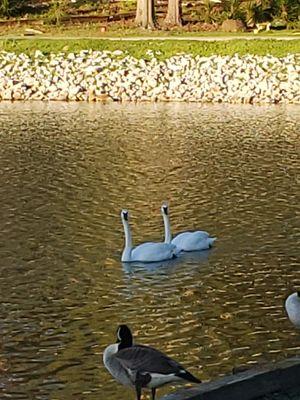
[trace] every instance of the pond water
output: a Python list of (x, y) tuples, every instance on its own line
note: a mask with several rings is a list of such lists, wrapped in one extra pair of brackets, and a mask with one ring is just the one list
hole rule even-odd
[[(297, 181), (299, 174), (299, 107), (207, 106), (179, 104), (146, 105), (41, 103), (0, 103), (0, 213), (1, 217), (0, 310), (0, 366), (2, 373), (0, 380), (1, 399), (71, 400), (134, 399), (134, 393), (113, 380), (101, 363), (103, 349), (114, 341), (117, 325), (124, 322), (131, 327), (138, 342), (157, 347), (182, 363), (204, 381), (230, 372), (233, 366), (261, 363), (294, 355), (300, 350), (299, 334), (288, 321), (283, 306), (286, 296), (300, 286)], [(169, 200), (173, 233), (188, 229), (204, 229), (219, 238), (211, 251), (186, 255), (157, 267), (129, 267), (119, 262), (124, 239), (119, 210), (125, 207), (131, 212), (131, 222), (135, 243), (163, 238), (163, 228), (160, 207), (163, 200)], [(159, 396), (175, 388), (168, 387), (159, 390)]]

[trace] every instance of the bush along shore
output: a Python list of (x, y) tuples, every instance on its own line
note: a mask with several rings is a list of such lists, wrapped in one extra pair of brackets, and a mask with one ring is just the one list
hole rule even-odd
[(77, 53), (51, 53), (47, 55), (37, 50), (33, 55), (19, 54), (4, 51), (0, 52), (0, 100), (41, 100), (72, 101), (171, 101), (227, 103), (292, 103), (300, 104), (300, 84), (299, 75), (300, 71), (299, 54), (293, 54), (280, 58), (269, 55), (265, 56), (252, 55), (212, 56), (195, 56), (184, 54), (176, 55), (164, 60), (159, 60), (155, 52), (149, 51), (145, 58), (138, 59), (119, 50), (113, 51), (100, 51), (84, 50)]

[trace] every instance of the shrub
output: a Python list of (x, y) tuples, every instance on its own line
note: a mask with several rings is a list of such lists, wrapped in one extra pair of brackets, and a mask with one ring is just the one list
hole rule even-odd
[(10, 7), (9, 0), (0, 0), (0, 16), (7, 16), (9, 15)]
[(67, 16), (66, 15), (66, 12), (67, 0), (52, 0), (51, 3), (49, 10), (45, 15), (45, 22), (50, 24), (59, 25), (61, 24), (63, 17)]

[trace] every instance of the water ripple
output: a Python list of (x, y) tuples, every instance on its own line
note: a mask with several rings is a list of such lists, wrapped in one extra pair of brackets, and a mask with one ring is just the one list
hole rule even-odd
[[(297, 181), (299, 174), (299, 107), (273, 107), (174, 105), (156, 105), (18, 104), (0, 103), (0, 188), (2, 233), (0, 248), (2, 261), (0, 266), (1, 316), (0, 367), (4, 372), (0, 385), (4, 399), (23, 400), (118, 399), (121, 392), (130, 399), (130, 391), (117, 385), (102, 366), (102, 353), (105, 346), (115, 340), (115, 331), (118, 324), (128, 322), (140, 342), (157, 347), (176, 358), (203, 380), (230, 372), (233, 366), (262, 363), (299, 353), (299, 335), (287, 320), (283, 305), (285, 297), (299, 285), (299, 224), (297, 218)], [(123, 234), (119, 213), (125, 206), (131, 211), (131, 223), (135, 244), (147, 240), (163, 240), (163, 226), (159, 206), (163, 200), (169, 200), (173, 232), (201, 228), (219, 237), (213, 251), (183, 255), (176, 260), (150, 265), (127, 265), (120, 262)]]

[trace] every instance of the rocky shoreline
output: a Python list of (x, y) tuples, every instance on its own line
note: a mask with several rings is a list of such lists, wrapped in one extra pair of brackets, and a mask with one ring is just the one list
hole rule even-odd
[(293, 54), (280, 58), (272, 56), (237, 55), (231, 56), (214, 56), (208, 57), (180, 54), (163, 61), (158, 60), (157, 55), (149, 51), (144, 59), (137, 59), (121, 51), (86, 51), (76, 53), (63, 53), (46, 55), (37, 50), (33, 56), (4, 52), (0, 52), (0, 100), (107, 101), (178, 101), (208, 103), (274, 103), (286, 103), (300, 104), (300, 54)]

